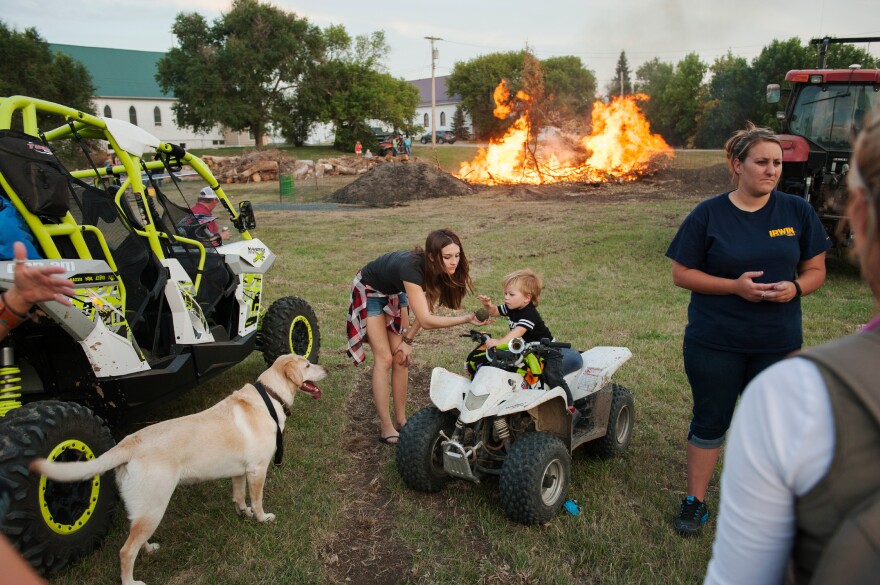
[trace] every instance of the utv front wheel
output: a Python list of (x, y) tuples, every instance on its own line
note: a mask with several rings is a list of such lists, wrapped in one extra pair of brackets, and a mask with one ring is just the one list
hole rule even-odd
[(503, 464), (500, 482), (500, 495), (505, 514), (512, 520), (524, 524), (541, 524), (550, 520), (557, 512), (567, 498), (570, 476), (571, 460), (569, 452), (561, 440), (547, 432), (530, 432), (522, 436), (514, 442)]
[(289, 296), (277, 300), (268, 309), (263, 319), (261, 331), (262, 349), (266, 363), (270, 366), (279, 356), (292, 353), (304, 357), (313, 363), (318, 363), (320, 344), (320, 334), (317, 317), (308, 303), (299, 297)]
[(445, 432), (447, 436), (451, 435), (455, 424), (455, 415), (442, 412), (434, 407), (427, 407), (417, 412), (409, 418), (399, 435), (396, 451), (396, 467), (403, 481), (410, 489), (430, 493), (439, 492), (451, 479), (444, 469), (441, 431)]
[(97, 476), (88, 481), (65, 483), (52, 481), (28, 472), (28, 465), (37, 457), (58, 461), (82, 461), (96, 458), (113, 446), (114, 441), (104, 422), (87, 408), (79, 404), (54, 401), (31, 403), (13, 411), (4, 425), (4, 432), (8, 431), (0, 456), (0, 482), (10, 489), (11, 497), (7, 515), (2, 520), (2, 532), (15, 542), (23, 557), (41, 573), (48, 575), (93, 551), (103, 540), (111, 525), (117, 498), (113, 475)]
[(609, 457), (621, 455), (626, 451), (631, 438), (635, 420), (634, 411), (634, 403), (632, 393), (625, 387), (613, 384), (612, 402), (609, 417), (606, 435), (593, 443), (593, 451), (603, 457)]

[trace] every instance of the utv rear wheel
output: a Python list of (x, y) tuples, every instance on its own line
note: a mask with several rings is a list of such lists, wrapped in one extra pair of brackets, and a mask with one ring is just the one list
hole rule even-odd
[(2, 520), (2, 532), (15, 542), (23, 557), (41, 573), (48, 575), (87, 555), (100, 545), (111, 526), (117, 498), (113, 475), (97, 476), (89, 481), (65, 483), (52, 481), (28, 472), (28, 465), (37, 457), (60, 461), (78, 461), (96, 458), (114, 445), (114, 440), (104, 422), (87, 408), (79, 404), (54, 401), (31, 403), (12, 412), (3, 430), (8, 433), (0, 454), (0, 483), (10, 490), (11, 498), (7, 514)]
[(605, 436), (593, 442), (592, 451), (603, 457), (609, 457), (621, 455), (626, 451), (631, 438), (635, 420), (634, 411), (634, 400), (631, 392), (625, 387), (613, 384), (612, 402), (608, 421), (607, 432)]
[(505, 514), (512, 520), (524, 524), (540, 524), (549, 521), (558, 511), (566, 499), (570, 480), (571, 458), (567, 449), (560, 439), (549, 433), (543, 432), (531, 432), (524, 435), (514, 442), (503, 464), (500, 482), (500, 495)]
[(320, 344), (320, 334), (317, 317), (308, 303), (299, 297), (289, 296), (277, 300), (269, 308), (263, 319), (261, 329), (262, 349), (266, 363), (270, 366), (279, 356), (291, 353), (307, 358), (312, 363), (318, 363)]
[(455, 417), (450, 413), (444, 413), (434, 407), (427, 407), (417, 412), (409, 418), (400, 432), (396, 450), (396, 463), (397, 469), (404, 483), (413, 490), (430, 493), (439, 492), (451, 479), (444, 469), (441, 431), (445, 432), (447, 436), (451, 435), (455, 424)]

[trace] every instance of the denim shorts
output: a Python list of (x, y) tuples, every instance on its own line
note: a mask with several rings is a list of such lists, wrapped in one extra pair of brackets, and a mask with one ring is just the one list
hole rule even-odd
[(696, 447), (706, 449), (718, 448), (723, 444), (725, 435), (730, 425), (738, 398), (750, 381), (767, 367), (785, 358), (791, 352), (765, 353), (742, 353), (711, 348), (690, 339), (685, 339), (683, 347), (684, 366), (691, 387), (693, 398), (693, 415), (688, 434), (688, 442)]
[[(382, 315), (385, 307), (387, 306), (389, 301), (387, 296), (367, 296), (367, 317)], [(406, 293), (399, 293), (398, 297), (402, 309), (408, 307), (408, 303)]]

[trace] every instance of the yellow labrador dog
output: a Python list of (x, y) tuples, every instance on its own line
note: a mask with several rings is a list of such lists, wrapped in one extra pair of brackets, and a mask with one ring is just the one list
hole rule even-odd
[[(131, 523), (130, 533), (120, 552), (122, 585), (144, 585), (133, 578), (134, 563), (141, 548), (148, 553), (158, 549), (160, 545), (147, 542), (158, 526), (177, 485), (231, 477), (233, 502), (238, 512), (261, 522), (274, 520), (275, 515), (264, 512), (262, 498), (267, 469), (280, 442), (280, 435), (297, 389), (319, 399), (321, 390), (314, 384), (327, 376), (327, 370), (296, 355), (283, 355), (260, 375), (256, 385), (248, 384), (209, 409), (195, 414), (157, 423), (128, 436), (117, 445), (96, 459), (82, 462), (53, 462), (38, 458), (30, 464), (30, 470), (56, 481), (82, 481), (116, 468), (116, 480)], [(250, 507), (245, 504), (245, 484), (249, 487)], [(275, 411), (271, 414), (267, 404)]]

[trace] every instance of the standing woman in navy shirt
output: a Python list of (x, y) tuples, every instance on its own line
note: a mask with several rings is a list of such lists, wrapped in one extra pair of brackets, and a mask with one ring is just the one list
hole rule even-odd
[(724, 146), (736, 189), (701, 202), (686, 218), (665, 254), (673, 261), (672, 274), (675, 285), (692, 291), (683, 346), (684, 364), (693, 395), (693, 415), (687, 438), (687, 493), (673, 526), (683, 536), (697, 535), (709, 517), (705, 494), (738, 399), (744, 388), (759, 372), (803, 346), (800, 297), (819, 289), (825, 278), (825, 252), (832, 244), (814, 210), (803, 198), (774, 190), (782, 169), (782, 146), (771, 130), (750, 125), (734, 134)]

